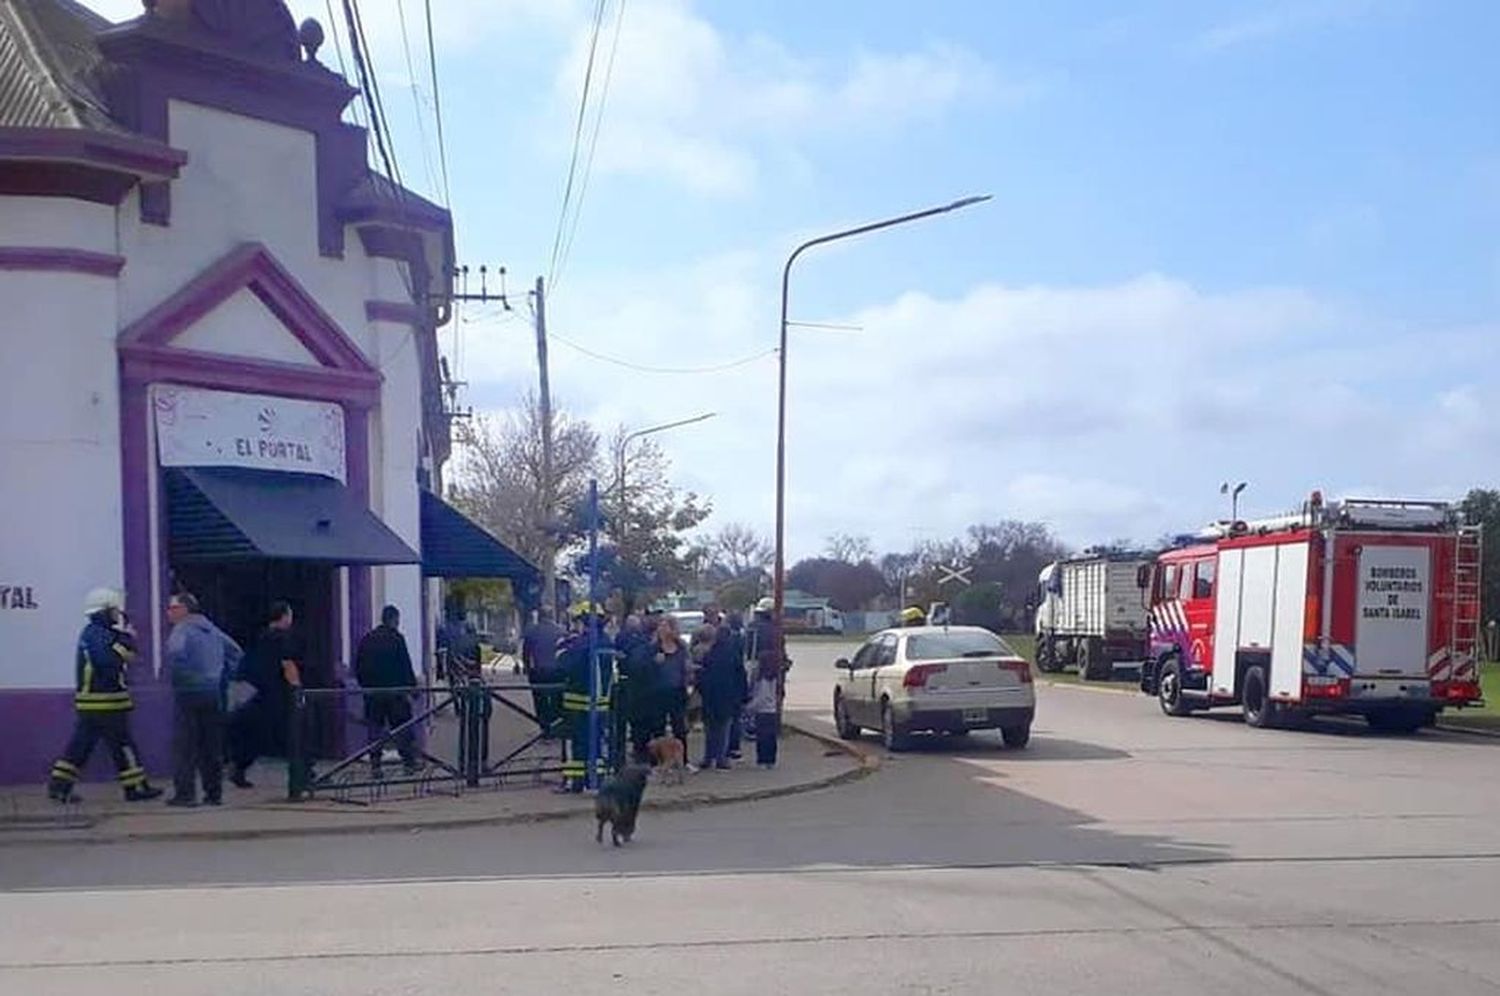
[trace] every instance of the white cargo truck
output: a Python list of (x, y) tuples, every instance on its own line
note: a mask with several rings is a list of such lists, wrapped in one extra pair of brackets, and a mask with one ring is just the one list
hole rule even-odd
[(1035, 626), (1037, 667), (1053, 673), (1074, 665), (1080, 677), (1089, 680), (1109, 679), (1116, 670), (1138, 670), (1148, 655), (1148, 614), (1141, 584), (1153, 559), (1149, 554), (1126, 551), (1098, 551), (1050, 564), (1040, 572)]

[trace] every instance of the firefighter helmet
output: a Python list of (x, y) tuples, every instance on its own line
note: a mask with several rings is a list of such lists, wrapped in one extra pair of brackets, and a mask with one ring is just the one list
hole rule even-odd
[(89, 591), (84, 600), (84, 616), (91, 616), (99, 612), (110, 610), (124, 610), (124, 599), (122, 593), (116, 589), (107, 587), (99, 587)]
[(901, 624), (904, 626), (919, 626), (925, 624), (926, 620), (926, 615), (921, 608), (914, 606), (909, 606), (901, 612), (900, 617)]

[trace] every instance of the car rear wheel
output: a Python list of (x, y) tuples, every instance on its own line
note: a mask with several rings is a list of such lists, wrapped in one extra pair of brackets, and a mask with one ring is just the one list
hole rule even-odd
[(850, 719), (847, 706), (842, 695), (835, 694), (834, 703), (834, 715), (837, 735), (844, 740), (853, 740), (858, 738), (862, 729)]
[(909, 744), (909, 738), (905, 731), (898, 727), (889, 701), (882, 703), (881, 716), (881, 728), (882, 742), (886, 749), (892, 752), (900, 752), (906, 750)]
[(1245, 722), (1254, 728), (1269, 728), (1275, 725), (1277, 705), (1270, 699), (1265, 666), (1257, 664), (1252, 666), (1247, 670), (1242, 688), (1241, 698)]
[(1014, 749), (1022, 749), (1028, 745), (1030, 734), (1030, 724), (1002, 727), (1001, 732), (1003, 742), (1008, 747)]

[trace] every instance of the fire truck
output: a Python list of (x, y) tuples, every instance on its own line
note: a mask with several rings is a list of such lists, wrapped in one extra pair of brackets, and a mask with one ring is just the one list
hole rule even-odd
[(1224, 523), (1185, 539), (1142, 569), (1141, 581), (1148, 608), (1151, 651), (1139, 684), (1143, 692), (1156, 696), (1165, 715), (1181, 716), (1219, 706), (1239, 706), (1249, 725), (1267, 728), (1317, 713), (1360, 715), (1377, 731), (1409, 733), (1432, 723), (1443, 708), (1479, 705), (1481, 532), (1452, 505), (1443, 502), (1351, 499), (1326, 503), (1315, 491), (1299, 512), (1260, 521)]

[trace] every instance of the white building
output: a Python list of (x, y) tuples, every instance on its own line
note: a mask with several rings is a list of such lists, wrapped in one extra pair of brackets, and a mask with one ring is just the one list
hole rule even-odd
[[(365, 131), (341, 120), (356, 91), (316, 59), (318, 31), (299, 31), (281, 0), (156, 0), (140, 18), (115, 27), (70, 0), (0, 0), (0, 455), (0, 781), (40, 781), (71, 723), (73, 660), (84, 593), (98, 585), (122, 586), (143, 644), (143, 665), (134, 671), (137, 739), (160, 772), (168, 724), (160, 675), (164, 599), (176, 588), (194, 592), (226, 630), (249, 639), (272, 599), (285, 598), (297, 609), (308, 659), (336, 673), (383, 603), (401, 608), (409, 641), (430, 648), (436, 585), (423, 577), (455, 573), (424, 547), (424, 531), (453, 526), (452, 513), (429, 493), (451, 445), (441, 400), (435, 330), (448, 319), (443, 303), (453, 246), (449, 213), (384, 180), (367, 164)], [(484, 553), (458, 542), (472, 562)]]

